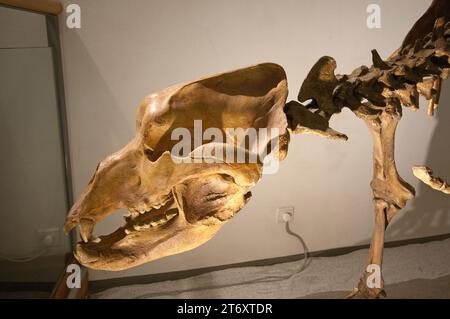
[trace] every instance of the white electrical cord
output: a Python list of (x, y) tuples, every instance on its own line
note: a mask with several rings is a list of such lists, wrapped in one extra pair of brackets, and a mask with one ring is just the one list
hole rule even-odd
[(300, 242), (303, 248), (304, 253), (304, 261), (300, 269), (288, 275), (279, 275), (269, 276), (264, 278), (246, 281), (233, 284), (217, 286), (207, 286), (190, 289), (164, 292), (160, 293), (156, 292), (144, 294), (139, 296), (135, 297), (135, 299), (146, 299), (154, 297), (169, 296), (175, 296), (182, 293), (198, 291), (212, 289), (217, 289), (231, 287), (240, 286), (249, 284), (253, 284), (271, 282), (283, 280), (288, 280), (304, 270), (308, 264), (308, 250), (306, 245), (304, 241), (301, 236), (295, 233), (290, 229), (289, 222), (290, 222), (289, 218), (283, 218), (285, 224), (285, 228), (287, 233), (292, 236), (296, 237)]
[(43, 245), (46, 246), (45, 248), (36, 253), (31, 255), (21, 256), (20, 257), (16, 256), (7, 256), (7, 254), (4, 254), (0, 253), (0, 259), (15, 263), (26, 263), (34, 260), (46, 254), (49, 250), (52, 245), (53, 245), (54, 239), (51, 235), (48, 235), (41, 239)]
[(15, 257), (7, 256), (5, 255), (0, 253), (0, 259), (5, 260), (10, 262), (19, 263), (26, 263), (34, 260), (42, 256), (47, 253), (48, 249), (44, 249), (39, 252), (35, 254), (30, 256), (25, 256), (21, 257), (13, 256)]
[(304, 254), (303, 260), (304, 258), (303, 264), (298, 273), (302, 272), (307, 267), (308, 263), (309, 255), (308, 257), (309, 252), (307, 247), (306, 244), (301, 236), (296, 233), (295, 233), (290, 229), (289, 220), (288, 220), (286, 221), (285, 222), (285, 228), (287, 233), (292, 236), (296, 237), (300, 242), (303, 248), (303, 256)]

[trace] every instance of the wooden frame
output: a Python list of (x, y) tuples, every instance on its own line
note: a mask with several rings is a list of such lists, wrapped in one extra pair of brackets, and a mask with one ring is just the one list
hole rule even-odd
[(62, 5), (61, 5), (60, 1), (56, 0), (0, 0), (0, 4), (2, 4), (18, 8), (37, 12), (47, 14), (58, 15), (63, 9)]

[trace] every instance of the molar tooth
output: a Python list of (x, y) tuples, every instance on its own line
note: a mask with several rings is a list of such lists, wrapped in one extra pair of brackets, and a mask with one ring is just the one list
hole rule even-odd
[(141, 229), (146, 229), (150, 227), (149, 223), (144, 223), (146, 222), (142, 223), (139, 225)]
[(140, 215), (139, 212), (136, 212), (132, 213), (132, 218), (136, 218)]
[(81, 219), (80, 226), (80, 233), (82, 240), (86, 243), (90, 240), (95, 224), (94, 222), (88, 219)]
[(129, 215), (131, 218), (135, 218), (140, 215), (139, 211), (138, 211), (135, 209), (130, 209), (129, 211)]
[(141, 224), (133, 225), (134, 230), (139, 231), (144, 230), (142, 229), (147, 229), (151, 227), (149, 223), (139, 223)]
[(174, 213), (166, 215), (166, 220), (171, 220), (172, 218), (176, 216), (176, 215), (177, 214)]

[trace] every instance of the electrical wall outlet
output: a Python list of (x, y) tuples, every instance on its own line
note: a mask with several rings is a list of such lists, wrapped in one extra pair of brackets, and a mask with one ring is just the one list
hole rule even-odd
[(294, 207), (281, 207), (277, 209), (276, 218), (276, 222), (279, 223), (284, 223), (293, 221), (294, 217)]
[(47, 229), (38, 229), (37, 232), (39, 246), (44, 248), (55, 247), (60, 245), (60, 229), (58, 228), (49, 228)]

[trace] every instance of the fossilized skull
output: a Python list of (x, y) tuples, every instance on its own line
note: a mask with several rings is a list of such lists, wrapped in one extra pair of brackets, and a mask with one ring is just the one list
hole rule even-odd
[[(249, 189), (261, 178), (262, 161), (237, 163), (228, 161), (187, 163), (174, 160), (171, 151), (178, 141), (171, 138), (176, 128), (186, 128), (194, 137), (194, 121), (201, 120), (203, 133), (210, 128), (217, 128), (225, 133), (227, 128), (278, 128), (279, 136), (268, 135), (259, 139), (258, 147), (238, 145), (237, 141), (214, 142), (215, 150), (244, 147), (247, 154), (266, 149), (266, 153), (275, 152), (280, 160), (286, 155), (289, 136), (286, 117), (283, 111), (287, 96), (287, 84), (285, 72), (280, 66), (273, 64), (262, 64), (172, 87), (147, 97), (138, 110), (136, 136), (128, 145), (101, 162), (88, 185), (68, 214), (65, 226), (66, 234), (79, 224), (82, 241), (75, 249), (75, 257), (84, 265), (91, 268), (107, 270), (122, 270), (170, 255), (190, 250), (204, 243), (214, 236), (220, 228), (238, 212), (250, 197)], [(125, 216), (126, 224), (111, 234), (94, 239), (92, 233), (95, 224), (121, 208), (130, 212)], [(192, 140), (194, 146), (189, 154), (189, 158), (209, 146), (211, 141), (205, 141), (198, 145)], [(274, 138), (279, 139), (279, 147), (275, 149), (266, 148)]]

